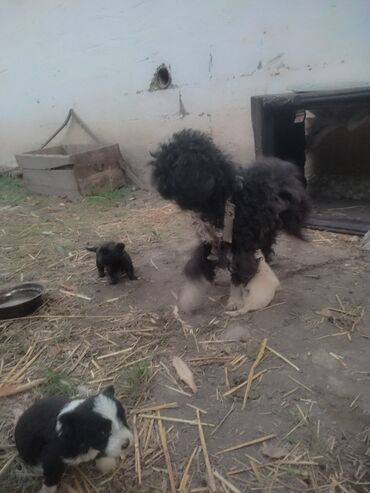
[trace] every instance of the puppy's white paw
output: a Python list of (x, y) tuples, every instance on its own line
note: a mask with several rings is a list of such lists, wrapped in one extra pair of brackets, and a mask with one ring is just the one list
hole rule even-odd
[(99, 471), (104, 474), (105, 474), (115, 469), (116, 465), (116, 459), (111, 457), (102, 457), (96, 460), (96, 466)]

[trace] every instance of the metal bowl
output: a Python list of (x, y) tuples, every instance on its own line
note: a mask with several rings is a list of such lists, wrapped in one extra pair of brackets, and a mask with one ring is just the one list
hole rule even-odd
[(46, 290), (46, 286), (39, 282), (25, 282), (0, 292), (0, 319), (6, 319), (27, 316), (33, 312), (42, 304), (44, 295)]

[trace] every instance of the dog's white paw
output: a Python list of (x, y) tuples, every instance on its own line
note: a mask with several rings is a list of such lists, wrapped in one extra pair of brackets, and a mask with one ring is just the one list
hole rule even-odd
[(233, 299), (229, 299), (226, 306), (227, 311), (236, 311), (240, 309), (241, 307), (241, 302), (237, 300)]
[(96, 460), (96, 467), (101, 473), (105, 474), (115, 469), (116, 465), (116, 459), (111, 457), (102, 457)]
[(240, 310), (234, 310), (232, 311), (225, 311), (225, 314), (228, 316), (232, 317), (236, 317), (242, 314), (242, 311)]
[(230, 290), (230, 294), (228, 302), (226, 307), (228, 311), (232, 311), (241, 309), (243, 305), (243, 299), (242, 286), (237, 286), (231, 285)]

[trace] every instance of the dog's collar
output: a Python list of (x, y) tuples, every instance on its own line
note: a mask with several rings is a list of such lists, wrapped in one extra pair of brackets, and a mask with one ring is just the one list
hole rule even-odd
[(228, 199), (225, 204), (224, 219), (223, 237), (222, 238), (223, 242), (231, 244), (232, 243), (233, 231), (233, 227), (235, 215), (235, 204), (233, 203)]
[(224, 218), (224, 225), (223, 229), (217, 228), (208, 222), (201, 219), (198, 213), (192, 213), (193, 222), (197, 235), (201, 241), (210, 242), (215, 245), (219, 245), (221, 241), (230, 244), (232, 243), (233, 231), (233, 227), (235, 215), (235, 204), (228, 199), (225, 203)]
[[(228, 198), (225, 203), (224, 220), (224, 226), (223, 230), (222, 241), (229, 244), (232, 244), (233, 232), (233, 228), (235, 216), (235, 204)], [(235, 178), (235, 190), (238, 191), (242, 190), (244, 185), (244, 179), (242, 175), (237, 174)]]

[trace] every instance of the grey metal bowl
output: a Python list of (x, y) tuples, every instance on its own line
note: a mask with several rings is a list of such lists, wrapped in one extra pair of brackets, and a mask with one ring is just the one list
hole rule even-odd
[(6, 319), (27, 316), (36, 310), (42, 303), (46, 288), (45, 284), (38, 282), (24, 282), (9, 288), (6, 290), (0, 292), (0, 319)]

